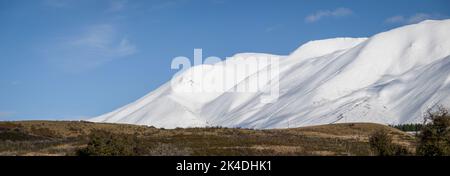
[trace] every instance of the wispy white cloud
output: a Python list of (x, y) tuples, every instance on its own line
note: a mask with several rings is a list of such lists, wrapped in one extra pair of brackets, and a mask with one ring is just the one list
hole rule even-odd
[(129, 1), (127, 0), (110, 0), (108, 9), (106, 10), (109, 12), (118, 12), (123, 10), (126, 9), (127, 5)]
[(353, 12), (351, 9), (347, 8), (336, 8), (338, 9), (330, 10), (321, 10), (309, 15), (305, 18), (305, 21), (309, 23), (315, 22), (327, 17), (343, 17), (348, 16), (353, 14)]
[(182, 5), (188, 2), (190, 0), (165, 0), (161, 2), (157, 2), (150, 6), (150, 11), (154, 11), (163, 10), (169, 8), (171, 8)]
[[(128, 9), (138, 9), (136, 8), (142, 9), (143, 7), (138, 5), (140, 4), (136, 2), (128, 0), (104, 0), (99, 2), (103, 8), (102, 11), (111, 13), (116, 12), (120, 12)], [(191, 2), (191, 0), (153, 0), (151, 5), (144, 7), (151, 11), (165, 10), (166, 9), (176, 7)], [(83, 4), (76, 0), (41, 0), (43, 4), (50, 7), (59, 8), (71, 7), (76, 5), (81, 7)], [(223, 0), (210, 0), (211, 3), (215, 3), (220, 4), (226, 2)]]
[[(106, 12), (119, 12), (124, 10), (127, 9), (130, 3), (130, 1), (128, 0), (103, 0), (105, 1), (100, 1), (103, 7)], [(80, 5), (79, 1), (71, 0), (43, 0), (43, 3), (44, 5), (56, 8), (64, 8), (73, 6), (78, 5)]]
[(79, 34), (67, 37), (58, 41), (51, 43), (43, 49), (44, 57), (52, 64), (64, 70), (72, 72), (78, 72), (94, 68), (117, 59), (123, 58), (135, 54), (137, 50), (136, 46), (129, 41), (125, 36), (120, 35), (114, 26), (106, 24), (102, 24), (89, 27)]
[(271, 32), (281, 29), (283, 26), (284, 25), (278, 24), (276, 25), (270, 26), (265, 29), (265, 32)]
[(69, 6), (72, 2), (72, 0), (45, 0), (43, 1), (45, 5), (53, 7), (59, 7), (57, 8), (65, 7)]
[[(94, 117), (90, 116), (82, 115), (64, 115), (66, 116), (62, 116), (54, 119), (57, 120), (71, 120), (69, 121), (78, 120), (87, 120)], [(51, 120), (53, 119), (48, 119)]]
[(416, 14), (409, 16), (398, 15), (390, 17), (385, 20), (385, 23), (390, 23), (395, 24), (393, 23), (400, 24), (411, 24), (420, 22), (425, 20), (436, 19), (440, 19), (445, 17), (439, 14), (421, 13), (416, 13)]
[(14, 80), (16, 81), (12, 81), (11, 84), (13, 86), (20, 85), (22, 82), (18, 80)]
[(6, 117), (10, 116), (14, 114), (13, 112), (1, 111), (0, 112), (0, 118), (5, 117)]
[(226, 3), (226, 0), (211, 0), (209, 1), (213, 4), (222, 4)]
[(404, 23), (406, 21), (405, 17), (400, 15), (398, 15), (390, 17), (385, 20), (386, 23)]

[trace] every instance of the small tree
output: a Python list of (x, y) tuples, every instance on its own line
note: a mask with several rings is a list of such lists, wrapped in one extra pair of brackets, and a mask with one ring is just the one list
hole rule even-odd
[(423, 128), (418, 136), (417, 154), (425, 156), (450, 156), (450, 118), (447, 109), (440, 105), (435, 113), (431, 109), (427, 111), (427, 114), (425, 115)]
[(82, 156), (127, 156), (134, 155), (135, 151), (134, 151), (136, 144), (135, 139), (132, 137), (127, 135), (110, 133), (110, 132), (99, 130), (94, 130), (89, 137), (89, 141), (86, 148), (83, 148), (77, 151), (77, 155)]
[(410, 152), (404, 147), (400, 145), (393, 143), (393, 142), (392, 138), (387, 131), (383, 130), (381, 130), (374, 132), (369, 138), (369, 142), (370, 146), (375, 153), (379, 156), (397, 156), (410, 155)]
[(382, 130), (378, 131), (377, 131), (372, 134), (369, 139), (369, 143), (373, 151), (375, 151), (377, 155), (381, 156), (385, 156), (392, 155), (391, 147), (390, 147), (392, 143), (392, 139), (388, 134), (386, 131)]

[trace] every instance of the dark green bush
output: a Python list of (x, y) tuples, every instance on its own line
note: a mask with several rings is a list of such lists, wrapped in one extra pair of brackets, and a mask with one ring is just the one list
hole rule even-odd
[(402, 131), (409, 132), (414, 132), (419, 131), (421, 130), (423, 125), (421, 124), (400, 124), (398, 125), (391, 125), (391, 127), (398, 129)]
[(32, 126), (31, 129), (31, 133), (37, 136), (39, 136), (47, 138), (56, 138), (61, 136), (58, 135), (52, 130), (48, 128), (43, 128)]
[(6, 140), (13, 141), (27, 141), (42, 140), (43, 138), (36, 136), (30, 135), (17, 128), (13, 129), (4, 129), (0, 130), (0, 141), (8, 141)]
[(429, 110), (425, 118), (424, 125), (421, 131), (418, 136), (417, 154), (425, 156), (450, 156), (450, 117), (447, 110), (443, 107), (439, 107), (436, 113)]
[(99, 130), (94, 130), (89, 137), (89, 141), (86, 148), (81, 149), (77, 151), (77, 155), (82, 156), (130, 156), (135, 154), (136, 139), (129, 135), (121, 134), (115, 134), (110, 132)]
[(400, 145), (393, 143), (392, 138), (386, 131), (382, 130), (373, 133), (369, 138), (369, 143), (372, 150), (379, 156), (397, 156), (410, 155), (409, 151), (404, 147)]
[(76, 151), (76, 155), (81, 156), (137, 156), (160, 155), (168, 156), (173, 155), (190, 155), (191, 151), (186, 148), (179, 148), (172, 144), (163, 143), (159, 142), (154, 142), (145, 138), (139, 138), (137, 134), (117, 134), (105, 131), (95, 130), (91, 132), (87, 146), (87, 147), (80, 149)]

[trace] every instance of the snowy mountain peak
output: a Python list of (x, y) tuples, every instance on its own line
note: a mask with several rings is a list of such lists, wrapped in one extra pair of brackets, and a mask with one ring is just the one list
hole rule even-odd
[[(209, 65), (196, 66), (177, 76), (171, 81), (137, 101), (104, 115), (91, 119), (96, 122), (127, 123), (149, 125), (168, 128), (202, 126), (216, 126), (262, 128), (281, 128), (347, 122), (370, 122), (390, 124), (421, 122), (422, 112), (438, 103), (450, 107), (450, 32), (450, 20), (433, 21), (429, 20), (417, 24), (409, 25), (380, 33), (369, 38), (338, 38), (307, 42), (287, 57), (264, 54), (250, 53), (238, 54), (228, 60)], [(261, 103), (264, 92), (231, 92), (225, 90), (251, 85), (255, 79), (269, 67), (272, 63), (237, 76), (231, 76), (234, 80), (227, 79), (237, 71), (236, 66), (242, 65), (246, 62), (258, 61), (258, 56), (279, 58), (279, 77), (270, 77), (269, 83), (278, 79), (279, 97), (274, 103)], [(223, 91), (208, 92), (198, 85), (206, 86), (211, 89), (224, 88)], [(264, 84), (263, 90), (272, 90), (273, 84)], [(197, 90), (193, 92), (179, 91), (184, 89)], [(219, 86), (218, 82), (227, 84)]]
[(332, 53), (337, 51), (351, 48), (367, 40), (367, 38), (335, 38), (331, 39), (328, 39), (311, 41), (306, 43), (307, 44), (302, 45), (295, 51), (290, 55), (294, 56), (297, 56), (296, 59), (304, 59), (317, 57)]

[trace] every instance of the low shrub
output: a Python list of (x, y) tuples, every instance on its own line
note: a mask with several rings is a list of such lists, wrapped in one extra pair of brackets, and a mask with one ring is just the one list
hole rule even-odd
[(379, 156), (397, 156), (410, 155), (410, 152), (404, 147), (400, 145), (393, 143), (392, 138), (389, 134), (389, 133), (383, 130), (381, 130), (373, 133), (369, 138), (369, 143), (373, 151)]
[(418, 136), (417, 154), (425, 156), (450, 156), (450, 117), (447, 109), (440, 106), (436, 112), (429, 110), (425, 118), (423, 127)]

